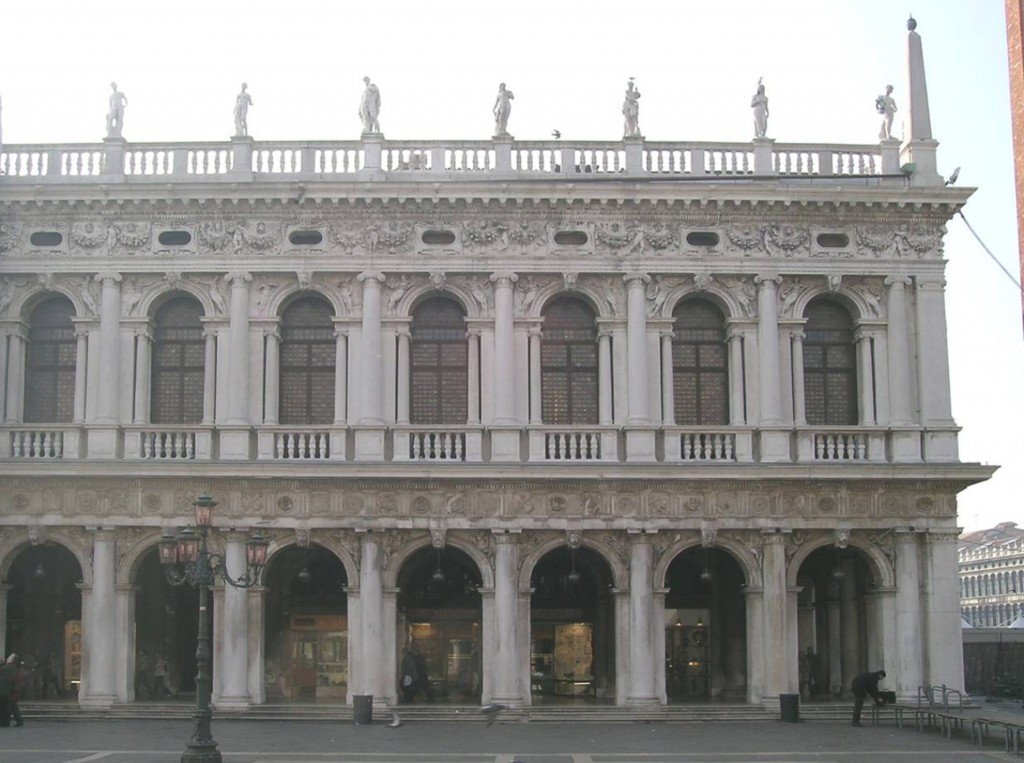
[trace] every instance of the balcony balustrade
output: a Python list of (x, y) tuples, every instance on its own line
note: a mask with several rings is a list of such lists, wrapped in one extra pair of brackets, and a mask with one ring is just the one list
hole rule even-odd
[(166, 427), (124, 427), (124, 452), (126, 460), (167, 461), (206, 461), (212, 459), (212, 427)]
[(482, 427), (458, 427), (414, 428), (397, 427), (394, 431), (394, 461), (420, 461), (457, 463), (462, 462), (481, 462), (483, 434)]

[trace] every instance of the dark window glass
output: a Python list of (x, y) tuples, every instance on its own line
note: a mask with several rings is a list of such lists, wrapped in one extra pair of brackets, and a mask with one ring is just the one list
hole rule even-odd
[(332, 309), (325, 300), (315, 297), (304, 297), (293, 302), (284, 310), (281, 320), (280, 375), (280, 423), (290, 425), (326, 425), (334, 422), (334, 398), (336, 347)]
[(723, 314), (715, 305), (705, 299), (689, 299), (679, 304), (674, 311), (672, 351), (674, 407), (675, 422), (681, 426), (726, 425), (729, 421), (729, 394), (725, 323)]
[(542, 419), (545, 424), (566, 425), (593, 425), (598, 423), (598, 376), (596, 320), (593, 310), (581, 300), (563, 297), (545, 307), (541, 351)]
[(192, 297), (176, 297), (163, 305), (156, 313), (155, 319), (152, 373), (151, 419), (154, 424), (190, 425), (202, 422), (205, 354), (205, 344), (201, 320), (203, 307)]
[(76, 343), (72, 319), (75, 313), (73, 305), (64, 297), (46, 300), (34, 309), (29, 320), (28, 341), (25, 377), (25, 421), (29, 423), (60, 423), (73, 421), (76, 360)]
[(805, 409), (807, 422), (812, 425), (846, 426), (858, 424), (858, 414), (855, 349), (853, 339), (852, 321), (848, 312), (839, 304), (826, 300), (814, 300), (808, 307), (805, 314), (804, 365)]
[(413, 424), (465, 424), (468, 417), (468, 347), (466, 336), (465, 316), (460, 306), (451, 300), (443, 298), (432, 298), (420, 304), (414, 311), (410, 339), (410, 417)]

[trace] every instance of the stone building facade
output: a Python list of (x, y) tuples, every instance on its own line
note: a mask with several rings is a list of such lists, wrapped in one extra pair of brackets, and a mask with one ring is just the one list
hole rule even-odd
[(288, 698), (400, 700), (403, 649), (416, 646), (439, 699), (521, 705), (550, 699), (635, 705), (720, 699), (767, 703), (783, 692), (838, 695), (857, 672), (884, 665), (897, 692), (913, 697), (921, 684), (962, 685), (955, 495), (992, 471), (959, 461), (949, 395), (942, 248), (944, 224), (967, 200), (970, 190), (946, 187), (936, 172), (917, 33), (912, 31), (908, 141), (856, 146), (647, 142), (639, 135), (608, 143), (392, 142), (371, 134), (355, 142), (134, 145), (109, 137), (102, 146), (5, 146), (0, 159), (0, 581), (0, 647), (51, 655), (82, 704), (104, 706), (150, 695), (153, 656), (169, 660), (172, 687), (187, 692), (195, 637), (194, 597), (165, 583), (155, 553), (161, 534), (189, 523), (194, 497), (207, 490), (218, 500), (215, 540), (230, 562), (240, 560), (247, 531), (258, 526), (273, 540), (260, 587), (214, 590), (215, 700), (223, 708)]
[(1024, 533), (1015, 522), (1002, 522), (993, 528), (967, 533), (961, 537), (958, 546), (958, 556), (961, 585), (961, 608), (964, 621), (974, 628), (1024, 627)]

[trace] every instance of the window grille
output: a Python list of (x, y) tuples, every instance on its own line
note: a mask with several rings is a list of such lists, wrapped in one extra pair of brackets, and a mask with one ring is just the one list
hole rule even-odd
[(465, 424), (468, 418), (468, 346), (466, 336), (465, 315), (461, 307), (451, 300), (443, 298), (431, 298), (418, 306), (414, 311), (410, 339), (410, 419), (412, 424)]
[(814, 300), (806, 309), (805, 339), (803, 344), (804, 362), (805, 407), (806, 421), (812, 425), (845, 426), (858, 424), (856, 365), (852, 320), (848, 312), (840, 305), (829, 300)]
[(73, 304), (64, 297), (46, 300), (34, 309), (29, 320), (28, 341), (25, 376), (25, 422), (30, 423), (51, 423), (72, 422), (74, 415), (75, 372), (77, 348), (72, 319), (75, 313)]
[(594, 425), (598, 423), (598, 372), (596, 320), (593, 310), (581, 300), (572, 298), (561, 298), (548, 305), (543, 312), (543, 337), (541, 345), (541, 359), (542, 419), (545, 424), (562, 425)]
[(724, 316), (717, 306), (705, 299), (690, 299), (679, 304), (674, 311), (672, 351), (674, 414), (676, 423), (683, 426), (726, 425), (729, 420), (728, 402), (729, 398), (726, 336)]
[(279, 420), (282, 425), (322, 425), (334, 423), (334, 393), (336, 365), (336, 344), (332, 307), (320, 297), (303, 297), (293, 302), (283, 311), (281, 320), (280, 375), (280, 401)]
[(203, 414), (205, 347), (201, 318), (203, 313), (201, 305), (192, 297), (177, 297), (166, 303), (157, 312), (155, 318), (152, 370), (151, 421), (155, 424), (187, 425), (201, 422)]

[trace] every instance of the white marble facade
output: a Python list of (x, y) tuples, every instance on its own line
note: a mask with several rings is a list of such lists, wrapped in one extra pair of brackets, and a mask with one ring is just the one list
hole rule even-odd
[[(723, 560), (731, 587), (706, 607), (712, 623), (707, 694), (763, 702), (806, 688), (804, 653), (811, 646), (827, 664), (827, 694), (839, 693), (855, 673), (885, 665), (889, 686), (909, 697), (924, 683), (963, 688), (956, 550), (956, 494), (992, 470), (960, 462), (950, 405), (944, 298), (943, 228), (970, 191), (899, 174), (900, 145), (786, 147), (760, 137), (747, 150), (625, 139), (617, 146), (557, 143), (526, 151), (503, 135), (484, 145), (391, 143), (371, 132), (362, 141), (288, 148), (237, 137), (217, 150), (183, 145), (140, 149), (114, 139), (92, 152), (56, 147), (3, 147), (0, 208), (0, 619), (6, 622), (18, 555), (44, 543), (65, 547), (80, 569), (82, 644), (80, 702), (101, 706), (135, 699), (135, 612), (142, 560), (163, 532), (190, 522), (190, 502), (205, 489), (219, 500), (217, 542), (236, 560), (247, 529), (260, 525), (273, 537), (267, 585), (215, 591), (215, 701), (239, 708), (268, 700), (266, 629), (274, 555), (311, 545), (328, 551), (344, 571), (347, 606), (347, 697), (365, 693), (392, 704), (399, 696), (398, 660), (407, 632), (401, 603), (403, 566), (425, 549), (456, 550), (472, 563), (479, 600), (479, 700), (522, 705), (532, 702), (531, 634), (538, 564), (559, 549), (602, 573), (598, 692), (624, 706), (672, 701), (670, 609), (679, 612), (675, 559)], [(465, 328), (465, 421), (436, 423), (414, 421), (415, 311), (438, 296), (458, 306)], [(591, 312), (596, 340), (594, 421), (586, 425), (545, 422), (546, 309), (567, 296)], [(676, 307), (696, 298), (721, 313), (725, 419), (714, 426), (677, 421)], [(289, 340), (281, 319), (290, 304), (314, 294), (330, 312), (334, 346), (318, 395), (334, 412), (318, 425), (282, 424), (282, 364)], [(200, 305), (203, 340), (192, 383), (202, 405), (194, 423), (152, 423), (158, 310), (180, 296)], [(849, 422), (820, 424), (808, 419), (808, 310), (824, 301), (848, 315), (855, 393)], [(37, 307), (56, 297), (71, 306), (65, 415), (58, 421), (36, 421), (27, 409)], [(901, 150), (927, 168), (935, 142), (923, 139)], [(835, 580), (814, 579), (835, 557)]]

